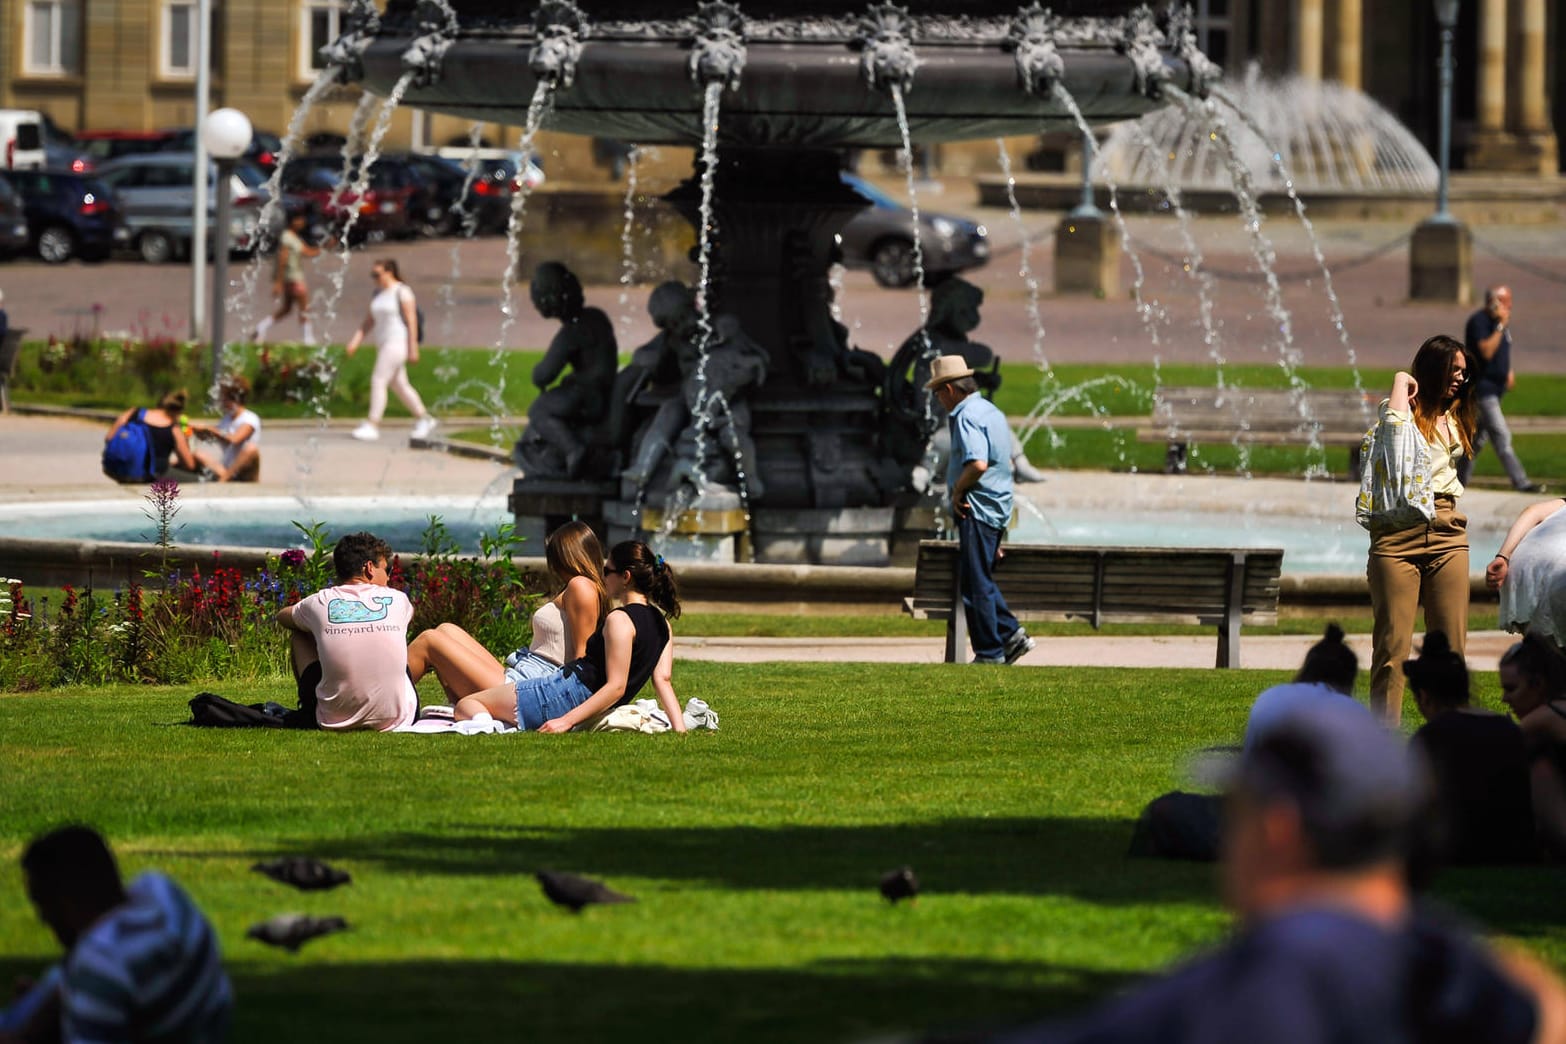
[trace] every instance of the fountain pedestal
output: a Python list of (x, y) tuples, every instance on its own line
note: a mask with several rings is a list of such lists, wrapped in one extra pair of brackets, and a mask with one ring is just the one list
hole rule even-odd
[(1418, 301), (1438, 301), (1459, 304), (1468, 304), (1472, 297), (1472, 238), (1466, 225), (1454, 219), (1433, 217), (1415, 226), (1410, 245), (1410, 299)]
[(1107, 214), (1087, 215), (1071, 213), (1063, 217), (1056, 229), (1054, 255), (1055, 291), (1061, 294), (1089, 294), (1102, 298), (1118, 296), (1121, 249), (1119, 237)]

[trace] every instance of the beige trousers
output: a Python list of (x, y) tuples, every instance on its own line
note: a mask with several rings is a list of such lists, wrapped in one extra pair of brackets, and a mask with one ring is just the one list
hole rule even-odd
[(1456, 511), (1453, 498), (1442, 495), (1436, 497), (1436, 517), (1427, 524), (1389, 532), (1373, 531), (1367, 569), (1374, 620), (1374, 649), (1371, 677), (1370, 701), (1372, 710), (1394, 726), (1400, 721), (1405, 683), (1402, 664), (1410, 655), (1416, 615), (1421, 602), (1424, 606), (1426, 631), (1440, 630), (1446, 633), (1455, 652), (1464, 654), (1470, 590), (1467, 518)]

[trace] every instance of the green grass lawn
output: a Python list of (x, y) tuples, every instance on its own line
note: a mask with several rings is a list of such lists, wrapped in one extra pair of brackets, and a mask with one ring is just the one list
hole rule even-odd
[[(56, 949), (23, 900), (16, 858), (28, 836), (65, 820), (88, 820), (107, 832), (129, 873), (157, 866), (183, 882), (215, 922), (240, 997), (235, 1040), (403, 1041), (504, 1039), (782, 1041), (859, 1039), (877, 1032), (1018, 1016), (1075, 1006), (1222, 936), (1228, 922), (1212, 899), (1212, 868), (1123, 858), (1137, 809), (1174, 784), (1187, 751), (1237, 737), (1250, 696), (1281, 677), (1272, 672), (1027, 669), (979, 673), (962, 667), (681, 663), (675, 675), (683, 696), (704, 695), (722, 715), (722, 732), (684, 736), (449, 737), (203, 732), (178, 727), (195, 687), (0, 696), (5, 795), (0, 847), (0, 975), (35, 971)], [(1566, 912), (1550, 869), (1471, 870), (1442, 879), (1441, 896), (1491, 928), (1566, 967)], [(641, 901), (573, 916), (549, 906), (528, 874), (543, 866), (598, 875)], [(292, 910), (346, 916), (353, 928), (289, 956), (243, 938), (247, 924)], [(326, 893), (295, 893), (246, 870), (255, 859), (295, 853), (326, 857), (354, 873), (351, 887)], [(908, 862), (927, 888), (917, 905), (888, 907), (873, 890), (878, 873)], [(241, 699), (288, 698), (292, 686), (282, 679), (222, 692)], [(1484, 678), (1481, 697), (1494, 705), (1494, 678)]]

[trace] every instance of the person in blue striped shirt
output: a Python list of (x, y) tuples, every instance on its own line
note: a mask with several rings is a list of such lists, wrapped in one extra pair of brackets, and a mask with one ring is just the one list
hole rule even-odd
[(213, 929), (185, 892), (169, 878), (157, 872), (145, 872), (124, 887), (114, 858), (102, 836), (86, 826), (72, 825), (48, 833), (31, 842), (21, 859), (28, 894), (41, 920), (53, 931), (66, 951), (59, 990), (60, 1036), (67, 1044), (158, 1040), (180, 1044), (213, 1044), (227, 1040), (232, 1006), (232, 992)]

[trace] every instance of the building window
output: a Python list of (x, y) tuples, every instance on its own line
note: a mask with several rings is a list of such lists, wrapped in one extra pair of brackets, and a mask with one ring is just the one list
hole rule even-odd
[(24, 29), (25, 45), (24, 72), (31, 75), (60, 76), (78, 74), (81, 64), (81, 0), (28, 0), (24, 9)]
[(1199, 48), (1207, 57), (1219, 66), (1228, 66), (1231, 49), (1230, 45), (1233, 26), (1229, 0), (1197, 0), (1193, 5), (1194, 23)]
[(165, 78), (174, 79), (193, 78), (197, 71), (197, 57), (199, 48), (197, 4), (192, 0), (165, 0), (163, 5), (161, 57), (160, 61), (161, 75)]
[(299, 58), (299, 76), (311, 80), (326, 64), (319, 54), (320, 49), (338, 37), (342, 33), (346, 4), (345, 0), (308, 0), (300, 8), (301, 24), (299, 36), (301, 51)]

